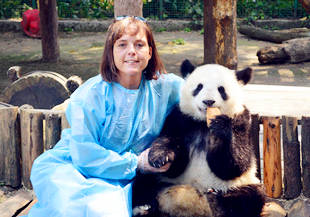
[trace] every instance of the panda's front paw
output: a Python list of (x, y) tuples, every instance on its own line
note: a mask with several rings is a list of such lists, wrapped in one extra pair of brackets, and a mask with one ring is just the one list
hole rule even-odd
[(175, 158), (175, 152), (168, 147), (170, 142), (170, 141), (168, 138), (164, 137), (160, 137), (154, 141), (150, 149), (148, 157), (149, 163), (150, 165), (154, 167), (159, 168), (163, 166), (169, 162), (172, 162)]
[(219, 115), (214, 119), (212, 119), (210, 126), (210, 133), (214, 135), (221, 136), (227, 136), (231, 134), (232, 121), (231, 118), (226, 115)]

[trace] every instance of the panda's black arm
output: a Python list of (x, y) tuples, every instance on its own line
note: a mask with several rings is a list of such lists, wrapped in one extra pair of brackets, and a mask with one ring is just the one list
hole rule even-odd
[(240, 176), (242, 174), (251, 166), (252, 157), (253, 153), (249, 140), (250, 120), (250, 113), (246, 108), (242, 113), (237, 115), (232, 119), (225, 115), (219, 115), (211, 122), (208, 143), (207, 160), (211, 170), (220, 178), (224, 180), (230, 180)]
[(183, 114), (181, 112), (177, 105), (167, 117), (160, 135), (152, 144), (149, 154), (149, 162), (152, 166), (157, 167), (162, 166), (168, 162), (173, 163), (167, 173), (168, 177), (179, 175), (185, 168), (187, 164), (188, 160), (188, 147), (184, 144), (184, 139), (189, 126), (188, 126), (190, 119)]

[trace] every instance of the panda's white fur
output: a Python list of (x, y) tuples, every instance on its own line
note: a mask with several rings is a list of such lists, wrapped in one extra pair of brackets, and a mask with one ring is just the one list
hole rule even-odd
[(161, 177), (162, 181), (169, 182), (167, 183), (172, 183), (175, 185), (180, 185), (187, 184), (192, 186), (198, 189), (202, 192), (205, 192), (211, 189), (219, 190), (225, 192), (229, 189), (242, 186), (242, 185), (255, 184), (259, 184), (260, 182), (256, 175), (257, 169), (256, 164), (256, 160), (252, 159), (251, 167), (241, 176), (235, 179), (226, 181), (221, 179), (214, 174), (211, 170), (206, 160), (206, 153), (202, 152), (197, 152), (191, 148), (190, 154), (192, 156), (184, 172), (179, 176), (177, 178), (171, 179), (165, 176)]
[[(243, 103), (243, 98), (241, 88), (242, 83), (238, 82), (236, 79), (235, 71), (227, 68), (223, 66), (216, 64), (206, 64), (208, 65), (203, 65), (196, 68), (193, 73), (189, 74), (186, 78), (186, 81), (182, 87), (181, 91), (180, 106), (181, 111), (190, 116), (199, 120), (205, 120), (206, 116), (206, 106), (203, 102), (203, 100), (214, 100), (215, 102), (214, 107), (220, 108), (221, 112), (231, 117), (243, 111), (244, 110)], [(229, 92), (230, 96), (228, 100), (224, 102), (221, 97), (219, 93), (217, 87), (219, 86), (224, 86), (226, 91)], [(203, 88), (195, 98), (192, 93), (195, 89), (199, 83), (203, 84)]]

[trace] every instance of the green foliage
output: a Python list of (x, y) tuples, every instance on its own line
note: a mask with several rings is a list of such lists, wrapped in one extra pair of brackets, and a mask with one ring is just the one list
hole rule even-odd
[(187, 32), (191, 32), (192, 31), (191, 28), (187, 27), (183, 29), (185, 30), (183, 31)]
[(31, 8), (27, 3), (29, 2), (21, 0), (0, 0), (0, 18), (6, 18), (4, 19), (11, 18), (17, 18), (22, 17), (22, 12), (26, 11), (26, 10)]
[(59, 0), (57, 1), (58, 11), (59, 17), (64, 18), (99, 18), (103, 19), (104, 18), (111, 17), (113, 14), (113, 0)]
[(156, 28), (155, 31), (158, 32), (164, 32), (168, 30), (164, 27), (158, 27), (160, 28)]
[(185, 45), (185, 40), (183, 38), (179, 38), (172, 41), (172, 43), (176, 45)]
[[(201, 28), (203, 20), (203, 0), (143, 0), (143, 16), (154, 19), (179, 18), (183, 19), (188, 18), (192, 20), (195, 28)], [(242, 17), (250, 22), (257, 19), (278, 18), (286, 18), (294, 16), (294, 6), (295, 0), (237, 0), (237, 11), (238, 17)], [(57, 0), (58, 13), (60, 18), (92, 18), (103, 19), (109, 17), (113, 17), (113, 6), (114, 0)], [(23, 12), (33, 6), (34, 0), (0, 0), (0, 18), (10, 18), (21, 17)], [(298, 3), (297, 14), (298, 17), (308, 16), (302, 8), (300, 3)]]
[[(295, 0), (238, 0), (237, 3), (237, 13), (239, 17), (243, 17), (248, 21), (250, 22), (254, 20), (261, 19), (278, 18), (282, 18), (293, 17), (294, 15), (294, 6)], [(304, 16), (304, 12), (299, 3), (299, 8), (298, 12), (299, 16)]]

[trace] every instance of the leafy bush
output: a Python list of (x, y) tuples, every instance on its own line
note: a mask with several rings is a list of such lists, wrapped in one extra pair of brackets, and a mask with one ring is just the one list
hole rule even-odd
[(0, 18), (6, 18), (4, 19), (11, 18), (17, 18), (22, 17), (22, 12), (30, 8), (30, 5), (28, 1), (18, 0), (0, 0)]
[[(180, 18), (182, 19), (187, 18), (192, 19), (194, 24), (201, 26), (203, 19), (203, 0), (143, 0), (144, 5), (143, 8), (143, 12), (144, 16), (154, 19), (164, 18)], [(239, 17), (243, 17), (249, 20), (283, 17), (294, 17), (294, 4), (295, 0), (237, 0), (237, 13)], [(114, 0), (57, 0), (58, 13), (60, 18), (98, 18), (103, 19), (109, 17), (113, 17), (113, 6)], [(25, 10), (35, 6), (36, 0), (0, 0), (0, 18), (9, 18), (20, 17)], [(302, 17), (307, 15), (299, 2), (297, 16)]]
[(113, 16), (113, 0), (59, 0), (57, 1), (58, 11), (59, 17), (64, 18), (105, 18)]

